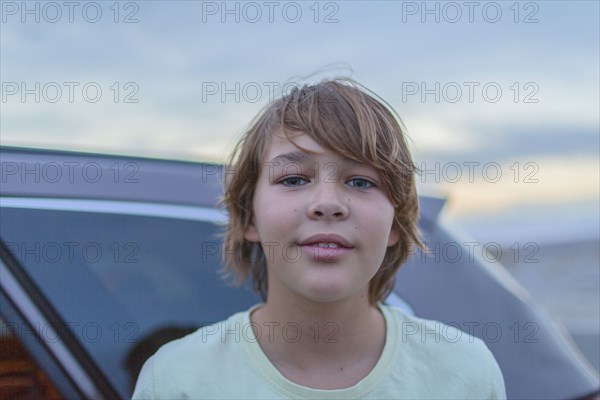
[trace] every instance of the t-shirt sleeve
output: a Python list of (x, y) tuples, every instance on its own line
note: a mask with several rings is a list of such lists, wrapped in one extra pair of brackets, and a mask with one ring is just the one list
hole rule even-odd
[(489, 378), (490, 386), (491, 384), (489, 399), (506, 399), (506, 392), (504, 380), (503, 375), (499, 366), (493, 355), (486, 345), (487, 355), (487, 369)]
[(154, 357), (150, 357), (144, 364), (142, 368), (138, 377), (132, 397), (132, 400), (145, 400), (156, 399), (160, 398), (156, 395), (154, 384), (155, 384), (154, 375)]

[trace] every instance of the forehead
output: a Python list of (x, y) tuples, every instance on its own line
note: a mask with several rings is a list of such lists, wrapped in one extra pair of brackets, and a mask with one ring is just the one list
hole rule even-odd
[(270, 164), (275, 163), (293, 163), (302, 164), (312, 162), (319, 159), (323, 159), (334, 160), (341, 163), (355, 165), (362, 165), (362, 163), (352, 160), (342, 155), (325, 149), (307, 134), (301, 133), (297, 133), (291, 136), (291, 142), (283, 133), (273, 134), (269, 141), (265, 153), (264, 161)]

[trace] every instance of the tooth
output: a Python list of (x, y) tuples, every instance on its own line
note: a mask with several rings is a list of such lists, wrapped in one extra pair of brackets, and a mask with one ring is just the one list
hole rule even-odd
[(323, 248), (337, 248), (339, 247), (338, 244), (334, 243), (317, 243), (317, 246)]

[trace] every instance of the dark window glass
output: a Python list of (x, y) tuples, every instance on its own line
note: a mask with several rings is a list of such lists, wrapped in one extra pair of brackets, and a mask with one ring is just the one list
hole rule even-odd
[[(74, 335), (86, 348), (123, 397), (129, 397), (141, 365), (161, 344), (191, 332), (205, 324), (219, 321), (260, 301), (259, 297), (253, 294), (247, 285), (242, 289), (229, 286), (217, 274), (221, 264), (221, 241), (217, 236), (218, 228), (214, 223), (155, 217), (92, 213), (2, 208), (1, 213), (1, 236), (8, 248), (21, 263), (29, 275), (60, 314)], [(36, 327), (45, 336), (45, 327)]]

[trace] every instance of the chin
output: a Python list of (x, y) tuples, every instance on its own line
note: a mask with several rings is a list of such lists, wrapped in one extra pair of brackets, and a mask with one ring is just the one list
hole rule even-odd
[(317, 283), (306, 287), (305, 286), (301, 292), (306, 298), (317, 302), (323, 302), (327, 303), (339, 301), (352, 296), (356, 291), (347, 285), (340, 283), (336, 283), (319, 282)]

